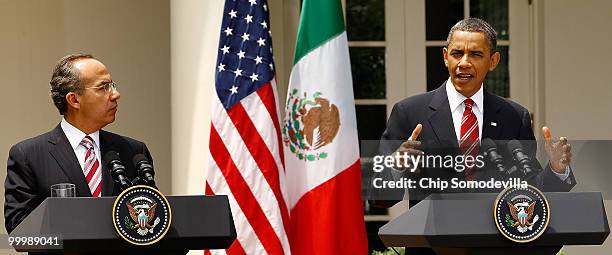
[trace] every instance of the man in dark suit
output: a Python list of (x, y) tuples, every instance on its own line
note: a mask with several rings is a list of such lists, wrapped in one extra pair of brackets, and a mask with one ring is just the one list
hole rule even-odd
[[(534, 141), (525, 151), (535, 160), (535, 139), (528, 110), (516, 103), (490, 93), (483, 88), (483, 82), (488, 72), (495, 69), (500, 60), (500, 53), (496, 51), (496, 32), (489, 24), (479, 19), (469, 18), (459, 22), (450, 30), (447, 40), (447, 46), (443, 50), (444, 61), (449, 73), (450, 78), (436, 90), (404, 99), (394, 106), (381, 139), (381, 155), (418, 155), (443, 152), (452, 155), (477, 156), (480, 152), (480, 141), (485, 138), (496, 140), (519, 140)], [(546, 150), (550, 161), (543, 170), (529, 180), (533, 184), (548, 191), (567, 191), (576, 184), (569, 165), (571, 160), (570, 146), (565, 137), (554, 143), (551, 140), (550, 130), (544, 126), (543, 132), (546, 143)], [(465, 171), (453, 171), (453, 169), (420, 169), (414, 172), (408, 171), (409, 168), (396, 167), (386, 169), (377, 176), (387, 180), (397, 180), (401, 177), (416, 178), (448, 179), (452, 177), (458, 177), (463, 180), (479, 180), (491, 173), (468, 167)], [(391, 189), (396, 194), (384, 193), (391, 196), (389, 200), (373, 201), (376, 206), (391, 206), (404, 196), (402, 189)], [(430, 190), (425, 191), (417, 189), (409, 189), (410, 206), (414, 205), (429, 194), (440, 191)], [(431, 249), (409, 249), (406, 254), (435, 254)], [(408, 161), (408, 166), (417, 163)], [(398, 159), (397, 166), (402, 163)], [(398, 198), (398, 190), (402, 193)]]
[(62, 58), (56, 65), (50, 82), (52, 99), (63, 118), (56, 127), (47, 133), (19, 142), (10, 149), (7, 165), (7, 176), (5, 182), (5, 227), (9, 233), (45, 199), (50, 196), (50, 186), (59, 183), (73, 183), (76, 188), (76, 197), (95, 197), (117, 195), (120, 191), (120, 186), (114, 182), (101, 157), (108, 151), (116, 151), (125, 165), (128, 179), (133, 179), (138, 174), (133, 165), (125, 163), (131, 162), (134, 155), (143, 154), (151, 160), (151, 156), (145, 144), (136, 140), (105, 131), (101, 129), (114, 121), (120, 95), (106, 66), (89, 54), (74, 54)]

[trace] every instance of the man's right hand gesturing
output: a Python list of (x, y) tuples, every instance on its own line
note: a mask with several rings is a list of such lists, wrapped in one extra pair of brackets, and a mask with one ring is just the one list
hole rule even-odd
[(394, 155), (396, 159), (396, 165), (395, 169), (400, 170), (413, 169), (413, 164), (412, 157), (416, 157), (424, 154), (425, 153), (418, 148), (421, 146), (421, 142), (417, 140), (420, 133), (422, 129), (422, 124), (417, 124), (411, 135), (409, 139), (401, 144), (399, 148), (395, 151)]

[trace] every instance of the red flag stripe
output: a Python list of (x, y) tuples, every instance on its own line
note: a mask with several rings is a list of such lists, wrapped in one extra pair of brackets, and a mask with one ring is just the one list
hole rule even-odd
[(226, 251), (227, 254), (230, 255), (246, 255), (246, 251), (244, 250), (242, 246), (238, 240), (236, 240)]
[(206, 181), (205, 194), (206, 195), (215, 195), (215, 194), (210, 186), (211, 185), (207, 182), (209, 181)]
[[(264, 105), (264, 101), (268, 101), (258, 94), (256, 95), (249, 96), (243, 99), (241, 103), (251, 121), (269, 150), (271, 155), (274, 159), (274, 163), (279, 171), (279, 179), (281, 195), (287, 202), (287, 196), (285, 187), (286, 183), (283, 162), (281, 159), (280, 153), (283, 147), (282, 144), (277, 144), (280, 140), (280, 133), (273, 127), (279, 124), (273, 120), (271, 114)], [(272, 86), (269, 82), (265, 87)], [(275, 103), (273, 99), (271, 103)]]
[[(234, 255), (246, 255), (246, 253), (239, 241), (240, 240), (235, 240), (230, 247), (226, 251), (227, 254)], [(206, 195), (215, 195), (215, 194), (210, 185), (207, 181), (206, 183), (205, 192)], [(205, 250), (205, 254), (207, 254), (212, 255), (212, 254), (209, 250)]]
[(271, 188), (280, 208), (285, 232), (288, 233), (289, 225), (289, 217), (288, 208), (281, 192), (279, 176), (279, 170), (276, 165), (272, 154), (259, 134), (254, 134), (255, 128), (242, 104), (239, 103), (229, 110), (228, 114), (249, 151), (266, 180)]
[[(288, 250), (289, 242), (282, 220), (282, 213), (275, 195), (272, 189), (268, 183), (254, 158), (255, 155), (251, 155), (246, 143), (241, 139), (241, 135), (233, 124), (227, 112), (223, 108), (213, 106), (216, 118), (213, 118), (213, 126), (218, 127), (217, 131), (227, 148), (235, 164), (238, 168), (243, 178), (255, 196), (258, 202), (263, 209), (266, 216), (273, 226), (277, 234), (283, 243), (286, 251)], [(256, 110), (251, 110), (252, 117), (257, 117), (257, 126), (267, 122), (270, 128), (263, 132), (268, 135), (261, 137), (269, 140), (275, 138), (269, 134), (272, 127), (271, 121), (261, 120), (269, 115), (259, 99), (258, 95), (253, 95), (249, 100), (245, 99), (249, 104), (256, 103), (252, 108), (258, 107), (262, 110), (258, 114)], [(212, 184), (216, 184), (220, 180), (214, 179), (209, 179)], [(258, 135), (260, 130), (250, 132), (251, 135)], [(281, 184), (285, 185), (284, 175), (282, 175)], [(247, 118), (244, 122), (252, 120)], [(214, 178), (217, 176), (213, 175), (209, 178)], [(258, 100), (252, 100), (253, 97)], [(243, 241), (242, 245), (246, 245)]]
[(365, 224), (363, 218), (363, 206), (361, 198), (361, 166), (358, 159), (355, 163), (337, 175), (303, 195), (291, 210), (292, 223), (291, 246), (292, 253), (297, 255), (308, 254), (328, 254), (332, 252), (342, 251), (342, 254), (367, 254), (368, 249), (367, 238), (365, 232)]
[[(275, 129), (277, 134), (277, 141), (279, 149), (281, 162), (282, 164), (284, 167), (284, 157), (283, 146), (279, 119), (276, 101), (275, 99), (276, 97), (271, 83), (265, 85), (257, 91), (257, 93), (261, 99), (264, 105), (270, 114), (270, 116), (274, 124)], [(285, 170), (283, 166), (283, 171)]]
[[(281, 242), (257, 201), (250, 189), (240, 174), (221, 138), (217, 132), (215, 127), (211, 125), (210, 136), (210, 151), (212, 158), (218, 166), (224, 177), (233, 196), (242, 210), (249, 223), (253, 228), (257, 236), (266, 250), (270, 254), (283, 254), (283, 249)], [(240, 104), (235, 105), (240, 107)]]
[[(215, 162), (211, 160), (208, 162), (209, 168), (213, 170), (207, 172), (207, 179), (212, 182), (209, 183), (212, 194), (227, 194), (230, 206), (232, 211), (231, 211), (236, 228), (237, 238), (235, 242), (239, 242), (244, 249), (248, 249), (248, 254), (265, 254), (267, 253), (257, 235), (252, 227), (234, 196), (240, 194), (233, 194), (230, 189), (221, 172)], [(225, 250), (212, 250), (214, 254), (227, 254)], [(270, 222), (274, 222), (273, 220), (269, 220)]]
[[(227, 194), (230, 206), (232, 209), (232, 214), (236, 228), (237, 237), (236, 241), (245, 249), (248, 249), (248, 254), (265, 254), (267, 253), (250, 223), (235, 197), (233, 197), (241, 194), (233, 194), (218, 165), (212, 160), (208, 162), (209, 168), (213, 170), (208, 172), (207, 179), (211, 181), (210, 185), (212, 193), (217, 194)], [(280, 216), (275, 219), (268, 218), (269, 223), (278, 222), (274, 225), (280, 225)], [(213, 254), (226, 254), (225, 250), (214, 250)], [(260, 206), (265, 206), (266, 204), (259, 202)], [(282, 233), (282, 237), (286, 238), (286, 234)], [(284, 247), (287, 251), (288, 246)]]

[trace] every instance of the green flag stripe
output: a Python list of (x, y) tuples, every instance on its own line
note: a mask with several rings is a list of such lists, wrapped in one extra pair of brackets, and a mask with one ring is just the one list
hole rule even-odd
[(341, 33), (345, 31), (344, 21), (342, 12), (342, 8), (340, 0), (304, 0), (303, 3), (300, 22), (298, 31), (296, 47), (294, 59), (294, 65), (303, 57), (311, 51)]

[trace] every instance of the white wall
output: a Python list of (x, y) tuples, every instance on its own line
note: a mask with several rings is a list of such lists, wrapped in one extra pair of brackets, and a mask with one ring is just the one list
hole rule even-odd
[[(170, 71), (170, 25), (168, 0), (106, 0), (102, 1), (88, 0), (0, 0), (0, 73), (2, 96), (0, 103), (2, 126), (0, 134), (0, 147), (1, 163), (5, 164), (10, 146), (19, 141), (50, 130), (61, 120), (49, 97), (49, 81), (53, 66), (61, 57), (70, 53), (83, 51), (91, 53), (102, 61), (109, 69), (114, 80), (118, 82), (121, 96), (116, 122), (104, 129), (135, 138), (146, 142), (154, 158), (159, 186), (163, 192), (170, 193)], [(0, 171), (0, 181), (5, 179), (6, 171)], [(3, 197), (4, 189), (0, 189), (0, 197)], [(2, 226), (0, 233), (6, 232)]]
[[(539, 50), (543, 51), (544, 88), (545, 124), (549, 126), (555, 136), (563, 135), (573, 139), (612, 140), (612, 84), (610, 80), (612, 68), (610, 61), (612, 54), (609, 45), (612, 40), (612, 1), (604, 0), (543, 0), (543, 10), (542, 14), (543, 28), (543, 44)], [(568, 255), (581, 254), (612, 254), (612, 242), (609, 237), (603, 246), (569, 246), (564, 248)], [(598, 175), (597, 171), (609, 171), (605, 169), (583, 169), (576, 169), (576, 175), (579, 182), (582, 174), (581, 188), (596, 187), (585, 183), (594, 175)], [(611, 219), (612, 201), (605, 200), (609, 222)], [(600, 185), (611, 180), (598, 180)], [(594, 171), (591, 175), (584, 171)]]
[(204, 194), (205, 186), (204, 172), (207, 165), (207, 157), (210, 123), (210, 114), (211, 98), (214, 92), (214, 77), (224, 0), (205, 1), (197, 0), (182, 0), (180, 1), (171, 1), (172, 75), (172, 104), (171, 109), (172, 129), (173, 179), (172, 188), (174, 194)]
[(565, 135), (572, 139), (612, 139), (612, 83), (611, 76), (612, 72), (610, 43), (612, 42), (612, 1), (604, 0), (545, 0), (544, 5), (544, 42), (545, 98), (546, 124), (550, 126), (554, 135)]

